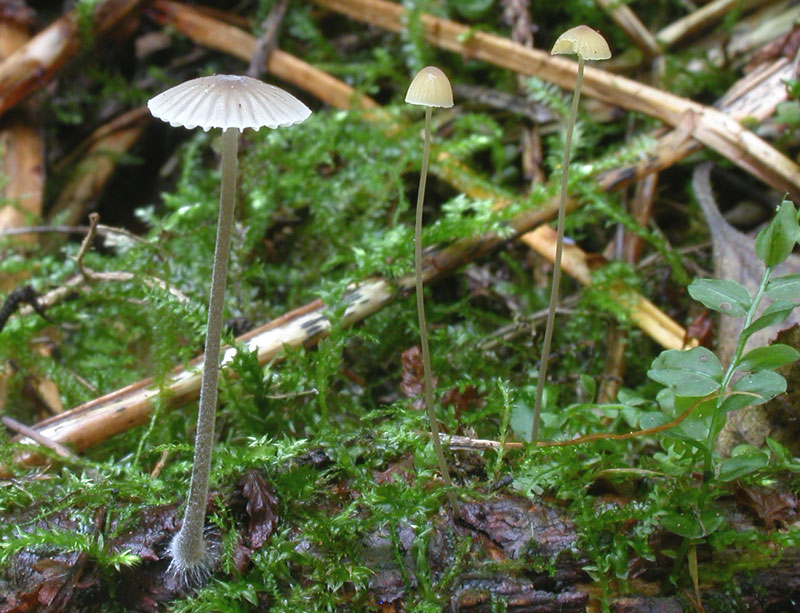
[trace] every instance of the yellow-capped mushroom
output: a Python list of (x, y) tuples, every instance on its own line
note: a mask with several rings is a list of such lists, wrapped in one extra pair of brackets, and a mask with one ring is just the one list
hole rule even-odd
[(578, 58), (578, 67), (574, 92), (567, 123), (563, 161), (560, 200), (558, 212), (556, 250), (548, 315), (541, 354), (531, 431), (531, 442), (535, 444), (538, 438), (538, 433), (542, 402), (554, 326), (554, 321), (560, 286), (562, 250), (564, 235), (564, 227), (571, 143), (583, 78), (585, 61), (608, 59), (612, 56), (609, 47), (604, 37), (596, 31), (585, 25), (579, 25), (568, 30), (560, 35), (551, 50), (551, 54), (575, 54)]

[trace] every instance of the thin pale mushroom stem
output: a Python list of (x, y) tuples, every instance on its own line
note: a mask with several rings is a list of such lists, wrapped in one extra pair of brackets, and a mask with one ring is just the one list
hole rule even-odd
[(562, 248), (563, 244), (571, 144), (573, 131), (576, 118), (584, 72), (585, 59), (579, 53), (577, 78), (567, 123), (562, 171), (560, 199), (558, 213), (556, 245), (556, 251), (549, 307), (544, 338), (541, 355), (531, 433), (531, 443), (536, 444), (538, 437), (542, 401), (548, 365), (556, 311), (559, 296), (561, 272)]
[(207, 333), (203, 366), (192, 474), (182, 527), (171, 543), (172, 562), (178, 570), (190, 573), (193, 569), (202, 568), (207, 560), (203, 533), (213, 445), (218, 388), (219, 362), (224, 302), (236, 190), (237, 157), (239, 128), (227, 128), (222, 135), (220, 207), (208, 312)]
[(452, 482), (440, 438), (438, 424), (434, 406), (432, 372), (425, 314), (424, 303), (422, 269), (422, 222), (423, 206), (429, 160), (431, 133), (431, 107), (427, 106), (425, 110), (425, 119), (423, 153), (420, 180), (417, 198), (414, 241), (415, 249), (416, 298), (419, 322), (420, 340), (423, 364), (424, 380), (424, 396), (426, 408), (429, 419), (433, 443), (443, 481), (448, 489), (447, 493), (450, 506), (455, 517), (459, 517), (459, 509), (457, 500), (452, 488)]

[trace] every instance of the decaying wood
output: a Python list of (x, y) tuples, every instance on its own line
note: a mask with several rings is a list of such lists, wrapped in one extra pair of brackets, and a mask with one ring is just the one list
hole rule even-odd
[[(82, 45), (78, 12), (73, 10), (47, 27), (0, 64), (0, 115), (2, 115), (21, 100), (47, 83), (57, 74), (61, 67), (79, 51)], [(91, 35), (99, 37), (109, 32), (124, 20), (133, 16), (144, 3), (144, 0), (104, 0), (93, 9)]]
[[(10, 203), (0, 207), (0, 230), (24, 227), (34, 220), (41, 219), (44, 185), (44, 145), (40, 130), (36, 124), (26, 112), (12, 112), (0, 119), (0, 150), (2, 154), (0, 161), (0, 174), (8, 180), (0, 189), (0, 198), (3, 202)], [(22, 241), (30, 244), (35, 243), (35, 237), (29, 236)], [(0, 283), (0, 291), (8, 291), (8, 287)]]
[[(654, 173), (637, 182), (632, 204), (632, 214), (636, 222), (642, 227), (646, 227), (650, 221), (657, 190), (658, 178), (658, 173)], [(632, 264), (638, 262), (644, 242), (640, 237), (627, 233), (625, 237), (623, 248), (625, 261)]]
[[(648, 556), (629, 551), (629, 575), (623, 585), (610, 582), (600, 589), (588, 569), (595, 559), (582, 522), (561, 503), (541, 496), (528, 496), (497, 487), (465, 499), (457, 522), (443, 513), (431, 513), (422, 539), (415, 521), (373, 522), (358, 533), (359, 564), (368, 572), (366, 583), (349, 609), (399, 611), (430, 582), (446, 595), (439, 608), (446, 613), (486, 613), (498, 602), (509, 604), (508, 610), (544, 613), (596, 613), (608, 607), (617, 613), (674, 613), (687, 610), (685, 594), (675, 588), (675, 536), (656, 524), (648, 528)], [(56, 606), (46, 610), (71, 610), (113, 589), (116, 603), (128, 610), (154, 610), (188, 594), (171, 578), (161, 554), (179, 525), (178, 504), (144, 507), (133, 526), (122, 529), (117, 518), (105, 516), (116, 501), (112, 492), (108, 504), (97, 509), (87, 531), (113, 551), (127, 551), (140, 556), (139, 563), (114, 570), (104, 569), (85, 553), (56, 551), (42, 547), (30, 548), (11, 556), (0, 577), (8, 587), (4, 604), (9, 611), (25, 611), (31, 595)], [(800, 588), (796, 548), (788, 547), (766, 553), (758, 548), (732, 548), (714, 552), (706, 545), (701, 594), (707, 605), (732, 602), (731, 592), (743, 611), (793, 611), (792, 595)], [(659, 482), (670, 477), (662, 473), (632, 468), (599, 470), (583, 503), (606, 517), (636, 499), (621, 491), (644, 478)], [(13, 525), (30, 526), (53, 532), (75, 530), (75, 520), (63, 511), (49, 512), (37, 500), (30, 508), (12, 508), (3, 517)], [(764, 531), (754, 503), (747, 504), (747, 492), (760, 501), (761, 490), (739, 490), (719, 506), (725, 522), (743, 533)], [(247, 489), (254, 481), (271, 495), (266, 476), (249, 470), (231, 492), (215, 492), (209, 505), (223, 504), (233, 517), (246, 517)], [(264, 522), (251, 519), (232, 526), (236, 551), (248, 543), (250, 552), (272, 546), (262, 535)], [(311, 543), (302, 530), (289, 529), (282, 539), (288, 548), (309, 550), (322, 559), (335, 554), (326, 540)], [(775, 505), (785, 505), (776, 515), (781, 523), (790, 524), (796, 520), (795, 504), (775, 497)], [(277, 590), (304, 579), (302, 565), (278, 579)], [(271, 496), (268, 519), (295, 526), (295, 517), (284, 517)], [(327, 489), (355, 495), (351, 483), (334, 481)], [(641, 522), (631, 521), (620, 529), (632, 539)], [(233, 554), (239, 573), (249, 572), (247, 560)], [(388, 469), (402, 476), (403, 466), (397, 462)], [(423, 557), (426, 563), (424, 578), (418, 568)], [(323, 500), (336, 495), (327, 490), (318, 497)], [(262, 611), (270, 600), (259, 598)], [(88, 471), (87, 479), (100, 479)]]
[(537, 123), (547, 123), (556, 121), (560, 116), (549, 107), (529, 99), (522, 94), (517, 95), (484, 86), (453, 83), (454, 95), (460, 104), (467, 103), (474, 103), (503, 111), (512, 112), (525, 117)]
[[(0, 231), (22, 228), (41, 218), (44, 190), (44, 139), (34, 115), (33, 105), (29, 104), (13, 110), (0, 118), (0, 222)], [(13, 2), (0, 6), (0, 61), (4, 61), (30, 40), (30, 26), (34, 15), (23, 3)], [(45, 406), (63, 409), (56, 385), (45, 377), (35, 376), (26, 381), (33, 396), (40, 398)], [(9, 293), (27, 276), (26, 272), (0, 275), (0, 292)], [(35, 234), (15, 237), (12, 242), (29, 249), (34, 248), (37, 241)], [(0, 371), (0, 406), (5, 405), (7, 373)]]
[[(597, 394), (597, 403), (613, 402), (619, 390), (623, 383), (627, 364), (626, 356), (629, 337), (628, 330), (613, 321), (606, 332), (606, 357), (603, 363), (603, 375)], [(636, 183), (630, 207), (631, 213), (637, 224), (642, 227), (647, 227), (650, 221), (656, 195), (659, 173), (652, 173)], [(641, 250), (644, 245), (644, 240), (619, 225), (613, 245), (615, 258), (624, 260), (633, 266), (639, 261)], [(694, 342), (692, 331), (687, 329), (686, 336)]]
[[(683, 123), (689, 126), (691, 136), (779, 191), (788, 191), (795, 198), (800, 197), (800, 167), (734, 119), (715, 109), (621, 76), (613, 75), (595, 67), (585, 67), (583, 91), (587, 95), (658, 119), (674, 127)], [(528, 49), (507, 39), (484, 32), (476, 31), (458, 23), (425, 14), (420, 19), (426, 39), (437, 46), (458, 53), (467, 58), (478, 59), (524, 74), (541, 78), (567, 89), (574, 88), (577, 71), (577, 63), (534, 49)], [(391, 31), (401, 32), (405, 27), (406, 12), (403, 6), (383, 0), (314, 0), (316, 4)]]
[(730, 57), (752, 52), (749, 61), (742, 67), (745, 73), (749, 72), (753, 67), (781, 56), (794, 60), (800, 43), (800, 29), (797, 24), (800, 19), (800, 6), (791, 0), (785, 0), (781, 3), (749, 17), (735, 24), (729, 40), (723, 40), (719, 45), (721, 57)]
[(617, 399), (618, 392), (624, 383), (624, 377), (627, 367), (627, 361), (626, 357), (630, 335), (627, 330), (616, 322), (611, 322), (606, 332), (605, 353), (602, 378), (598, 387), (596, 399), (597, 404), (605, 404), (613, 402)]
[[(546, 182), (546, 175), (541, 165), (543, 157), (541, 149), (541, 140), (539, 136), (539, 127), (535, 122), (532, 126), (525, 122), (519, 122), (517, 129), (519, 134), (520, 166), (523, 177), (531, 182), (531, 186)], [(532, 20), (529, 3), (522, 0), (505, 0), (502, 4), (503, 8), (502, 21), (511, 26), (511, 39), (517, 43), (529, 48), (534, 48), (534, 40)], [(523, 94), (512, 98), (525, 98), (524, 93), (526, 84), (525, 79), (522, 75), (517, 75), (518, 93)], [(462, 101), (461, 94), (456, 91), (456, 95)]]
[[(19, 109), (0, 118), (0, 174), (5, 179), (0, 189), (0, 221), (0, 230), (23, 227), (33, 220), (38, 220), (42, 211), (44, 183), (44, 145), (40, 130), (27, 109)], [(30, 39), (29, 28), (30, 12), (21, 7), (14, 11), (9, 7), (0, 12), (0, 61), (5, 60)], [(17, 279), (9, 275), (0, 282), (0, 291), (10, 291)], [(31, 244), (36, 242), (35, 236), (20, 237), (19, 242)]]
[(6, 427), (14, 432), (18, 433), (33, 440), (40, 445), (51, 450), (61, 457), (68, 459), (74, 458), (75, 454), (68, 448), (58, 443), (48, 439), (34, 429), (21, 423), (10, 417), (3, 415), (0, 420)]

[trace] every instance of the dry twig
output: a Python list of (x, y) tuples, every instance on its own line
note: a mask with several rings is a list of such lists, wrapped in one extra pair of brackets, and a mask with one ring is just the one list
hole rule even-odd
[(597, 4), (607, 12), (611, 18), (627, 35), (634, 44), (637, 47), (643, 52), (646, 57), (651, 58), (661, 55), (662, 51), (658, 41), (639, 19), (628, 4), (621, 3), (617, 0), (595, 0)]
[(257, 79), (262, 71), (269, 64), (269, 57), (277, 45), (277, 41), (278, 31), (285, 15), (288, 5), (288, 0), (278, 0), (273, 6), (269, 14), (262, 24), (263, 33), (258, 41), (256, 50), (253, 55), (248, 66), (247, 75)]
[[(53, 78), (67, 61), (76, 55), (82, 44), (78, 14), (74, 9), (47, 27), (0, 64), (0, 116), (28, 95), (39, 89)], [(105, 0), (94, 7), (91, 21), (91, 36), (98, 37), (106, 34), (126, 19), (134, 15), (144, 3), (144, 0)]]
[(654, 37), (665, 47), (670, 47), (687, 38), (718, 23), (729, 11), (738, 10), (745, 12), (756, 7), (762, 7), (774, 2), (776, 0), (714, 0), (701, 8), (674, 22), (659, 31)]

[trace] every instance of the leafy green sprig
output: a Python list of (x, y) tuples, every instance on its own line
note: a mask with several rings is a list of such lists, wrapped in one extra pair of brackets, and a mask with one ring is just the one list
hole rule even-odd
[[(795, 301), (800, 295), (800, 273), (772, 278), (775, 267), (787, 260), (800, 236), (797, 212), (792, 202), (784, 199), (770, 224), (758, 235), (755, 245), (756, 254), (766, 267), (759, 286), (752, 295), (748, 289), (736, 281), (717, 279), (697, 279), (689, 287), (689, 294), (708, 308), (731, 317), (744, 318), (744, 324), (729, 365), (725, 369), (715, 354), (702, 346), (687, 350), (665, 350), (653, 362), (647, 376), (667, 387), (668, 391), (658, 396), (663, 407), (672, 405), (676, 412), (681, 404), (708, 396), (710, 400), (699, 404), (693, 419), (687, 420), (678, 427), (677, 436), (703, 454), (705, 475), (710, 478), (714, 473), (723, 480), (733, 479), (752, 472), (769, 462), (766, 454), (754, 448), (747, 448), (714, 466), (714, 445), (723, 427), (727, 412), (765, 403), (787, 389), (786, 379), (773, 370), (800, 358), (800, 352), (790, 346), (778, 343), (745, 351), (746, 343), (754, 333), (785, 320), (797, 305)], [(650, 427), (667, 415), (651, 413), (643, 418), (643, 427)], [(760, 309), (765, 298), (772, 301), (764, 310)]]

